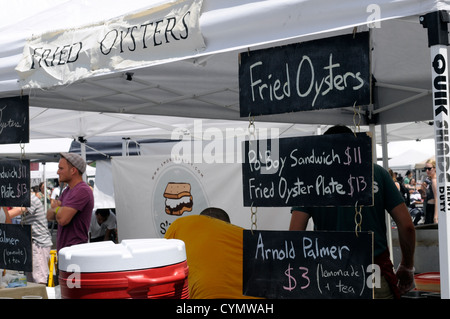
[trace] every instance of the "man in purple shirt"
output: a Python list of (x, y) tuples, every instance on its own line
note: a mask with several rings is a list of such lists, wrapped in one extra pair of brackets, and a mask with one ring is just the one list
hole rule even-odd
[(57, 243), (57, 251), (65, 247), (88, 242), (88, 232), (94, 204), (93, 192), (89, 185), (84, 181), (82, 176), (86, 169), (86, 163), (80, 155), (73, 153), (61, 153), (57, 174), (59, 175), (59, 181), (67, 183), (68, 187), (63, 191), (59, 198), (47, 212), (47, 220), (56, 220), (58, 224)]

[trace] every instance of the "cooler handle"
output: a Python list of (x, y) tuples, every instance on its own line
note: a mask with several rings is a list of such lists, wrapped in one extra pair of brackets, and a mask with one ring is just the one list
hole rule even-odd
[(128, 282), (128, 291), (150, 286), (166, 284), (166, 283), (173, 282), (181, 281), (186, 279), (186, 275), (184, 270), (179, 272), (174, 275), (156, 278), (148, 278), (143, 275), (131, 276), (127, 276)]

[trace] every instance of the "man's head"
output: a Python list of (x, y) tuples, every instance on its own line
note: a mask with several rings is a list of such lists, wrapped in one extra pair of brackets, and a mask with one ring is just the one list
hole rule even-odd
[(61, 157), (66, 159), (68, 163), (74, 167), (82, 174), (85, 172), (86, 168), (86, 163), (82, 157), (78, 154), (74, 153), (60, 153)]
[(97, 209), (95, 213), (96, 218), (99, 225), (100, 225), (107, 220), (110, 214), (110, 209), (106, 208), (100, 208), (102, 209)]
[(326, 132), (325, 130), (324, 135), (334, 134), (349, 133), (353, 133), (353, 132), (349, 127), (342, 125), (337, 125), (330, 127)]
[(219, 219), (226, 222), (230, 223), (230, 219), (228, 214), (222, 209), (214, 207), (210, 207), (205, 209), (200, 213), (200, 215), (204, 215)]
[(85, 172), (86, 168), (86, 163), (80, 155), (73, 153), (60, 153), (61, 156), (58, 167), (59, 182), (70, 182), (74, 176), (81, 176)]

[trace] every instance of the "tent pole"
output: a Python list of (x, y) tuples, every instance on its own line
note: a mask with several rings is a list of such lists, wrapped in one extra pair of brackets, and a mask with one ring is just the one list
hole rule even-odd
[[(387, 170), (389, 169), (388, 160), (387, 134), (387, 131), (386, 124), (382, 124), (380, 125), (381, 133), (382, 155), (383, 163), (383, 167)], [(390, 214), (386, 213), (386, 214), (385, 218), (387, 227), (386, 228), (386, 232), (391, 261), (394, 263), (393, 251), (392, 234), (392, 222)]]
[[(85, 141), (84, 137), (80, 136), (79, 138), (78, 136), (78, 140), (80, 144), (81, 157), (84, 159), (85, 163), (86, 161), (86, 139)], [(83, 174), (83, 179), (86, 183), (87, 181), (87, 175), (85, 171)]]
[(387, 135), (387, 131), (386, 124), (382, 124), (380, 125), (381, 133), (381, 137), (382, 153), (383, 159), (382, 157), (383, 167), (387, 170), (389, 167), (388, 161), (389, 159), (388, 148)]
[(42, 175), (44, 186), (44, 195), (43, 193), (44, 199), (44, 210), (46, 213), (48, 208), (47, 199), (47, 190), (46, 173), (46, 162), (42, 162), (41, 164), (43, 165), (43, 177)]
[(128, 148), (129, 138), (122, 138), (122, 156), (127, 156), (129, 153)]
[(450, 220), (448, 216), (450, 209), (449, 203), (450, 189), (450, 143), (448, 133), (450, 120), (449, 113), (448, 63), (447, 48), (449, 44), (448, 37), (448, 24), (450, 20), (449, 15), (447, 11), (432, 12), (420, 17), (420, 22), (424, 28), (428, 28), (428, 46), (430, 47), (431, 59), (432, 82), (433, 98), (436, 162), (437, 192), (436, 196), (437, 200), (436, 204), (439, 212), (438, 219), (439, 249), (441, 299), (450, 299), (450, 268), (449, 256), (450, 238), (448, 232)]

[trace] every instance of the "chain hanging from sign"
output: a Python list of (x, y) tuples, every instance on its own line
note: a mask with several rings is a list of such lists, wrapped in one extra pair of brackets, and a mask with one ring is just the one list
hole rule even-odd
[(359, 105), (357, 110), (356, 108), (356, 100), (355, 103), (353, 105), (353, 119), (354, 129), (354, 133), (356, 136), (356, 132), (360, 133), (361, 115), (361, 106)]
[[(20, 163), (23, 164), (23, 160), (25, 160), (25, 144), (23, 144), (22, 141), (19, 145), (20, 149)], [(24, 223), (25, 219), (25, 215), (26, 209), (24, 209), (23, 204), (22, 204), (20, 208), (21, 212), (21, 216), (20, 223), (21, 226), (25, 225)]]
[[(249, 134), (249, 143), (252, 148), (251, 144), (257, 142), (257, 139), (255, 135), (256, 129), (254, 116), (251, 116), (251, 114), (249, 114), (249, 124), (248, 128)], [(250, 208), (251, 212), (251, 231), (257, 230), (257, 207), (253, 207), (253, 202)]]
[(355, 224), (355, 231), (356, 237), (359, 237), (358, 233), (362, 232), (361, 231), (362, 219), (362, 213), (361, 215), (362, 207), (364, 206), (359, 206), (359, 208), (356, 202), (355, 207), (355, 218), (354, 216)]
[[(356, 109), (356, 100), (353, 106), (353, 112), (354, 134), (356, 137), (356, 132), (360, 133), (361, 113), (361, 106), (358, 106), (358, 109)], [(361, 232), (362, 216), (361, 212), (363, 207), (362, 205), (358, 207), (358, 202), (356, 202), (355, 205), (355, 218), (354, 216), (355, 224), (355, 233), (358, 238), (358, 233)]]

